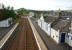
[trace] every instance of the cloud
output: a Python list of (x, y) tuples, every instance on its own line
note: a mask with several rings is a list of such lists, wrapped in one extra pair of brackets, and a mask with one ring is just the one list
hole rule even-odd
[(23, 7), (28, 9), (41, 10), (51, 10), (60, 9), (58, 8), (62, 9), (66, 9), (72, 5), (72, 0), (1, 0), (0, 3), (3, 3), (8, 6), (8, 5), (12, 6), (16, 9), (19, 9), (17, 8)]

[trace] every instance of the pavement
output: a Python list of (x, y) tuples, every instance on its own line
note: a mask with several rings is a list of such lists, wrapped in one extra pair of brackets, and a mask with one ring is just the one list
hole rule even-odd
[(45, 44), (49, 50), (72, 50), (72, 47), (70, 47), (66, 44), (65, 43), (63, 44), (59, 43), (61, 44), (57, 44), (51, 37), (47, 35), (47, 33), (42, 30), (38, 25), (35, 19), (33, 18), (31, 18), (31, 20), (36, 29), (39, 33), (39, 34), (43, 40)]

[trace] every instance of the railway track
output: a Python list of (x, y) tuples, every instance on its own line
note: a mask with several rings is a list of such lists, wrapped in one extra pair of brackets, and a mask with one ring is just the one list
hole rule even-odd
[(31, 28), (27, 18), (22, 18), (19, 25), (13, 33), (13, 35), (11, 35), (11, 36), (1, 50), (39, 50), (35, 39)]

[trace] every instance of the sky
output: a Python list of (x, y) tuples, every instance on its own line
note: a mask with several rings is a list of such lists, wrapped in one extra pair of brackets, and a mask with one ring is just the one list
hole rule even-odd
[(0, 0), (0, 3), (2, 3), (6, 6), (13, 6), (15, 10), (16, 9), (23, 8), (35, 10), (56, 10), (61, 9), (62, 10), (71, 9), (72, 7), (72, 0)]

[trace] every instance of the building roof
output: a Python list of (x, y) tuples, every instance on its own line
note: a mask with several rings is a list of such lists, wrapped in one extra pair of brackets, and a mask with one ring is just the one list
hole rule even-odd
[(67, 16), (72, 16), (72, 12), (62, 11), (61, 10), (61, 15), (65, 17), (65, 16), (69, 17)]
[[(59, 19), (54, 26), (51, 27), (55, 29), (55, 30), (66, 31), (67, 31), (67, 30), (66, 26), (67, 28), (70, 24), (70, 21), (69, 20)], [(66, 29), (65, 30), (65, 28), (66, 28)]]
[(51, 23), (57, 19), (59, 17), (53, 16), (44, 16), (44, 21), (48, 23)]

